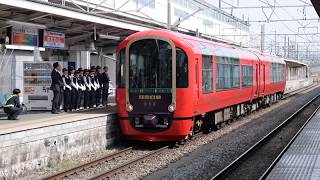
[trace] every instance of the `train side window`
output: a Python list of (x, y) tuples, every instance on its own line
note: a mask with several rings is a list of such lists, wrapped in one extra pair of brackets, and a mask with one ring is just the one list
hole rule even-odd
[(250, 65), (242, 65), (242, 87), (249, 87), (253, 85), (253, 67)]
[(212, 60), (212, 56), (206, 55), (202, 55), (202, 93), (208, 93), (213, 92), (213, 77)]
[(182, 49), (178, 48), (177, 47), (176, 62), (176, 84), (177, 88), (187, 88), (188, 86), (188, 58), (186, 54)]
[(117, 67), (118, 65), (117, 72), (117, 84), (119, 88), (124, 88), (125, 84), (124, 74), (125, 72), (125, 65), (124, 67), (125, 59), (125, 49), (121, 49), (118, 55)]
[(282, 71), (282, 64), (276, 63), (271, 63), (271, 68), (270, 73), (271, 79), (271, 83), (274, 83), (281, 82), (283, 79), (281, 71)]
[(221, 56), (217, 56), (217, 60), (216, 81), (216, 86), (218, 91), (225, 90), (229, 89), (240, 88), (240, 61), (238, 58), (234, 58)]

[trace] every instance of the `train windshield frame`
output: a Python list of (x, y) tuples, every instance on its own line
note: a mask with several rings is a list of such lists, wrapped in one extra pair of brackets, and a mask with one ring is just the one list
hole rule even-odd
[(171, 47), (169, 43), (161, 40), (155, 39), (144, 39), (135, 42), (130, 46), (129, 55), (129, 88), (165, 88), (172, 88), (172, 51)]
[[(187, 88), (188, 86), (188, 57), (185, 51), (180, 48), (176, 48), (176, 87), (179, 88)], [(124, 88), (125, 86), (125, 78), (124, 80), (125, 70), (124, 66), (125, 60), (125, 48), (124, 48), (119, 51), (118, 56), (118, 64), (117, 62), (118, 69), (117, 74), (118, 78), (117, 79), (117, 83), (119, 88)], [(170, 71), (170, 81), (171, 79), (171, 69)], [(170, 60), (171, 58), (171, 50), (170, 52)], [(130, 72), (128, 76), (131, 76)], [(131, 86), (130, 84), (130, 88), (134, 88)], [(162, 41), (166, 43), (168, 42)], [(170, 46), (169, 43), (168, 46)], [(129, 69), (131, 69), (130, 66)], [(151, 39), (154, 40), (156, 39)]]

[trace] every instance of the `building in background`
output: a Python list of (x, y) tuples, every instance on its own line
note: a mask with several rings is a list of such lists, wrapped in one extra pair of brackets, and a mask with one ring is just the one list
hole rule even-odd
[(140, 31), (151, 29), (168, 29), (188, 34), (200, 36), (211, 39), (244, 46), (249, 45), (249, 38), (244, 38), (240, 36), (223, 36), (230, 34), (249, 35), (249, 24), (238, 18), (224, 12), (203, 0), (76, 0), (51, 0), (37, 1), (1, 0), (0, 5), (1, 9), (0, 16), (0, 38), (9, 39), (5, 43), (6, 50), (1, 51), (0, 62), (0, 101), (11, 92), (13, 88), (21, 88), (24, 94), (38, 95), (40, 96), (24, 96), (22, 100), (26, 104), (34, 102), (36, 109), (44, 109), (41, 104), (45, 104), (49, 109), (51, 96), (47, 86), (51, 81), (47, 72), (51, 63), (58, 61), (65, 67), (88, 68), (93, 65), (109, 66), (109, 72), (112, 83), (115, 84), (115, 50), (119, 42), (130, 34)]

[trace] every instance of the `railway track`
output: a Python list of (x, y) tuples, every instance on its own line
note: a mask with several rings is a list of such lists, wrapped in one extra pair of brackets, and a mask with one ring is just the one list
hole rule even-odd
[(316, 109), (303, 125), (290, 141), (286, 146), (276, 158), (271, 164), (268, 168), (263, 174), (260, 178), (260, 180), (263, 180), (267, 178), (267, 177), (274, 167), (279, 161), (284, 154), (289, 148), (290, 146), (295, 140), (304, 128), (314, 116), (320, 108), (320, 104)]
[[(259, 160), (261, 156), (268, 156), (268, 152), (262, 152), (268, 150), (265, 146), (268, 146), (268, 142), (275, 141), (274, 139), (283, 139), (277, 135), (283, 130), (288, 126), (296, 120), (300, 118), (294, 119), (299, 115), (300, 115), (313, 103), (320, 97), (320, 94), (319, 94), (309, 101), (296, 111), (284, 121), (279, 125), (273, 129), (266, 135), (256, 143), (249, 148), (248, 150), (241, 154), (238, 158), (233, 161), (227, 166), (210, 179), (212, 180), (223, 179), (232, 179), (236, 177), (239, 179), (250, 179), (245, 174), (246, 171), (248, 171), (248, 165), (251, 169), (253, 165), (249, 163), (256, 161), (262, 161), (264, 160)], [(304, 121), (303, 125), (301, 125), (299, 129), (295, 131), (294, 136), (289, 139), (290, 140), (282, 150), (280, 154), (272, 161), (271, 166), (269, 164), (267, 170), (263, 170), (264, 173), (260, 176), (260, 179), (264, 179), (279, 159), (280, 157), (293, 141), (301, 130), (310, 120), (318, 110), (320, 107), (318, 104), (317, 106), (312, 112), (310, 116)], [(241, 178), (239, 174), (246, 176)], [(259, 169), (259, 167), (253, 167), (255, 168)], [(270, 148), (269, 151), (270, 153)]]
[(130, 168), (130, 166), (134, 165), (147, 159), (151, 157), (161, 153), (169, 148), (169, 146), (164, 146), (143, 156), (137, 158), (130, 161), (126, 163), (109, 170), (106, 171), (90, 179), (93, 180), (98, 180), (102, 179), (111, 178), (116, 175), (117, 175), (117, 173), (121, 171), (125, 171), (126, 168)]
[(117, 157), (121, 156), (130, 151), (132, 151), (133, 147), (129, 147), (119, 151), (95, 160), (81, 165), (58, 173), (54, 175), (44, 178), (46, 180), (55, 180), (60, 179), (67, 178), (82, 171), (86, 171), (86, 170), (91, 168), (100, 164), (108, 161)]
[[(43, 178), (47, 180), (66, 179), (72, 179), (73, 176), (78, 175), (82, 172), (87, 171), (91, 171), (89, 170), (104, 163), (110, 163), (108, 162), (114, 160), (120, 157), (126, 157), (127, 154), (134, 151), (134, 147), (129, 147), (119, 151), (95, 160), (67, 170), (58, 173), (49, 177)], [(90, 178), (91, 179), (103, 179), (110, 178), (116, 175), (120, 172), (122, 172), (134, 165), (147, 159), (157, 155), (161, 153), (169, 148), (169, 146), (163, 146), (163, 147), (150, 151), (150, 152), (138, 157), (131, 160), (125, 161), (125, 163), (123, 163), (117, 166), (110, 168), (107, 169), (101, 173), (95, 176)], [(284, 98), (288, 98), (296, 94), (307, 90), (315, 86), (313, 85), (302, 89), (295, 91), (289, 93), (284, 96)], [(192, 138), (195, 139), (199, 137), (202, 136), (202, 133), (198, 133)], [(300, 110), (301, 110), (307, 106), (308, 105), (306, 105), (299, 109)]]
[[(109, 163), (113, 161), (117, 160), (118, 157), (123, 158), (125, 159), (127, 154), (131, 153), (132, 151), (134, 154), (135, 148), (133, 147), (129, 147), (119, 151), (95, 160), (83, 164), (76, 167), (72, 168), (66, 170), (45, 178), (43, 179), (46, 180), (50, 180), (73, 179), (78, 179), (73, 176), (77, 176), (82, 173), (87, 173), (90, 171), (94, 171), (94, 167), (100, 166), (105, 163)], [(167, 150), (172, 147), (179, 147), (179, 145), (184, 145), (182, 144), (174, 144), (170, 145), (166, 145), (156, 149), (157, 150), (150, 150), (150, 152), (144, 154), (130, 160), (124, 161), (124, 163), (120, 163), (120, 165), (115, 166), (111, 168), (107, 168), (98, 174), (98, 175), (87, 178), (80, 178), (83, 179), (89, 179), (93, 180), (104, 179), (109, 179), (115, 176), (120, 172), (124, 172), (129, 168), (139, 163), (142, 163), (149, 158), (153, 157)], [(192, 140), (193, 140), (202, 136), (204, 134), (200, 133), (198, 133), (193, 136)], [(187, 143), (191, 141), (186, 141)]]
[(103, 166), (103, 164), (108, 163), (112, 161), (119, 161), (119, 158), (126, 159), (121, 164), (112, 168), (104, 170), (102, 173), (96, 176), (89, 178), (84, 178), (87, 179), (101, 179), (110, 177), (114, 175), (119, 171), (123, 171), (131, 166), (136, 164), (160, 153), (168, 149), (170, 147), (168, 146), (164, 146), (152, 151), (148, 153), (145, 153), (130, 161), (131, 160), (126, 160), (127, 156), (131, 153), (135, 153), (134, 147), (129, 147), (119, 151), (95, 160), (89, 162), (73, 168), (60, 172), (49, 177), (43, 178), (46, 180), (50, 180), (71, 179), (78, 179), (73, 177), (75, 176), (79, 176), (80, 173), (87, 173), (90, 171), (95, 171), (95, 172), (90, 174), (95, 174), (96, 171), (94, 168), (96, 168), (99, 166)]

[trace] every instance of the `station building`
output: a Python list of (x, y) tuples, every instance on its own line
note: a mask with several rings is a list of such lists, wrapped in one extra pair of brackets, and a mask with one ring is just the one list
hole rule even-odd
[(308, 86), (312, 84), (313, 83), (313, 79), (310, 76), (310, 70), (307, 64), (300, 62), (296, 60), (290, 59), (284, 59), (286, 63), (286, 86), (285, 91), (288, 92), (296, 90), (300, 88)]
[[(51, 65), (58, 60), (64, 67), (85, 68), (96, 65), (109, 67), (109, 73), (113, 86), (115, 86), (115, 49), (119, 42), (132, 33), (150, 29), (164, 29), (168, 28), (190, 34), (200, 34), (204, 37), (214, 39), (216, 35), (239, 34), (245, 35), (249, 33), (249, 24), (244, 21), (226, 13), (202, 0), (191, 1), (187, 0), (171, 0), (167, 1), (159, 0), (95, 0), (89, 1), (81, 0), (1, 0), (0, 5), (0, 35), (1, 43), (6, 45), (4, 49), (2, 45), (0, 60), (0, 105), (13, 88), (21, 88), (24, 95), (21, 99), (30, 110), (50, 110), (52, 95), (49, 89), (51, 81), (50, 77)], [(248, 44), (249, 39), (239, 37), (239, 39), (225, 35), (226, 39), (215, 39), (220, 41), (243, 45)]]

